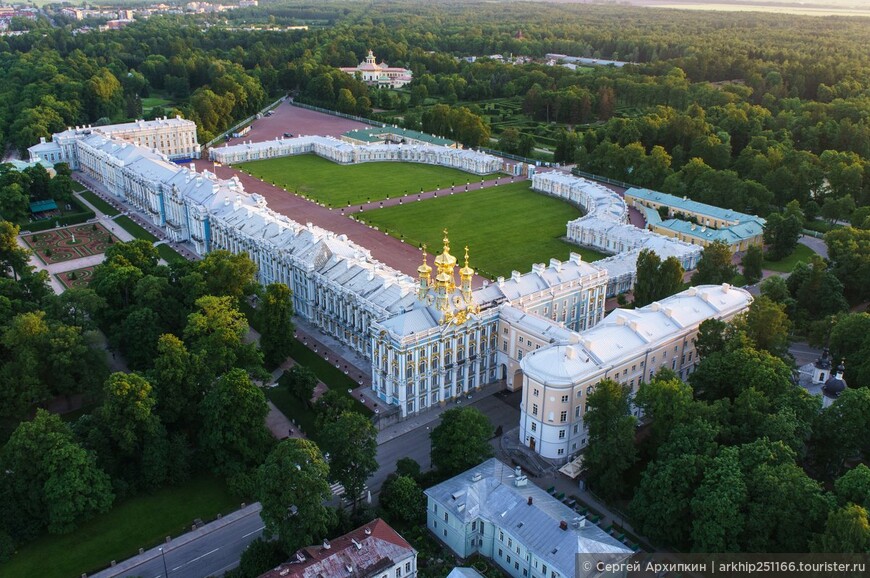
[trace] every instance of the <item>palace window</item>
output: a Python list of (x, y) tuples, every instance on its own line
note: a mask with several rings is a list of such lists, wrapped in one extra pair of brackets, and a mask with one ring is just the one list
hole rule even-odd
[(565, 423), (567, 420), (567, 411), (562, 410), (560, 414), (560, 421), (561, 423)]
[(569, 396), (567, 395), (563, 395), (561, 398), (561, 402), (563, 403), (567, 403), (569, 398)]
[(532, 414), (536, 416), (538, 415), (538, 406), (537, 404), (533, 404), (532, 409)]

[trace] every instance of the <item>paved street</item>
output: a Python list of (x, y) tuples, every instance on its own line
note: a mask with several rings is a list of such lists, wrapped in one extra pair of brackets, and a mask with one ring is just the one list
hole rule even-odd
[(112, 567), (91, 576), (95, 578), (107, 578), (133, 576), (144, 578), (163, 578), (167, 575), (172, 578), (202, 578), (213, 575), (218, 576), (237, 565), (241, 554), (248, 544), (262, 534), (263, 524), (259, 514), (260, 508), (258, 504), (254, 504), (192, 532), (183, 535), (163, 545), (166, 565), (164, 570), (164, 560), (158, 548), (154, 548)]
[[(382, 484), (388, 475), (394, 472), (396, 462), (403, 457), (410, 457), (419, 463), (424, 472), (431, 467), (430, 457), (431, 443), (429, 437), (432, 429), (440, 423), (440, 415), (434, 417), (428, 424), (422, 423), (416, 428), (379, 445), (377, 457), (380, 468), (369, 480), (368, 485), (374, 495), (378, 493)], [(475, 407), (489, 417), (494, 428), (500, 426), (505, 430), (515, 427), (519, 422), (518, 403), (512, 403), (519, 392), (504, 396), (500, 393), (475, 400), (467, 400), (460, 404), (449, 404), (449, 407), (459, 407), (469, 405)], [(493, 443), (497, 447), (498, 438), (494, 438)]]

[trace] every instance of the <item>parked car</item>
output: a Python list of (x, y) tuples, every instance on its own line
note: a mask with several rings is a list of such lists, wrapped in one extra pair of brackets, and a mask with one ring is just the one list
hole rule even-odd
[(286, 138), (292, 138), (294, 135), (292, 133), (286, 132), (282, 135)]

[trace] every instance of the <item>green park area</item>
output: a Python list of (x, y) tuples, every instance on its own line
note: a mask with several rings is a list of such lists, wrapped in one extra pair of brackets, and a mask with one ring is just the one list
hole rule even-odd
[(471, 266), (486, 277), (510, 276), (512, 270), (529, 271), (533, 263), (548, 262), (550, 258), (567, 259), (570, 252), (580, 253), (585, 261), (593, 261), (604, 257), (600, 253), (579, 247), (564, 241), (567, 222), (581, 216), (581, 210), (564, 201), (533, 192), (528, 182), (520, 182), (422, 201), (368, 211), (358, 215), (359, 219), (415, 246), (426, 243), (430, 253), (439, 253), (442, 246), (443, 230), (448, 228), (451, 245), (451, 252), (461, 260), (464, 246), (469, 246)]
[(423, 190), (449, 189), (454, 182), (456, 186), (484, 178), (494, 178), (495, 175), (480, 176), (455, 169), (433, 165), (414, 163), (392, 162), (363, 163), (349, 166), (340, 165), (312, 154), (255, 161), (242, 164), (239, 168), (262, 180), (332, 207), (341, 207), (401, 196), (405, 194), (414, 195)]
[(798, 243), (791, 254), (778, 261), (771, 261), (766, 259), (763, 261), (762, 268), (768, 270), (785, 273), (790, 273), (799, 262), (809, 263), (812, 257), (816, 253), (811, 249), (805, 245)]
[(189, 530), (192, 523), (197, 518), (207, 521), (214, 519), (218, 513), (227, 513), (238, 507), (238, 500), (232, 497), (222, 481), (209, 477), (198, 477), (179, 487), (171, 487), (158, 490), (152, 494), (138, 496), (117, 504), (108, 512), (84, 524), (73, 533), (61, 535), (47, 535), (20, 548), (10, 561), (0, 565), (0, 575), (11, 578), (66, 578), (92, 572), (109, 565), (112, 560), (123, 560), (137, 553), (140, 547), (149, 548), (158, 544), (168, 535), (175, 537)]
[(116, 216), (120, 212), (107, 202), (92, 192), (87, 190), (80, 190), (82, 191), (77, 191), (85, 201), (105, 215), (110, 216)]

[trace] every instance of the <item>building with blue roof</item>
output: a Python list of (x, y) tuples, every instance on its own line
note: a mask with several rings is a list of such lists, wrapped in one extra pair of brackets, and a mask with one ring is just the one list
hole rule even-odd
[[(762, 246), (765, 219), (756, 216), (714, 206), (652, 190), (637, 188), (631, 188), (624, 193), (625, 202), (643, 212), (647, 222), (647, 228), (657, 233), (678, 239), (691, 244), (705, 246), (717, 241), (722, 241), (731, 247), (732, 252), (744, 251), (753, 245)], [(663, 207), (667, 211), (668, 219), (662, 219), (660, 212)]]

